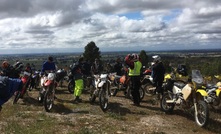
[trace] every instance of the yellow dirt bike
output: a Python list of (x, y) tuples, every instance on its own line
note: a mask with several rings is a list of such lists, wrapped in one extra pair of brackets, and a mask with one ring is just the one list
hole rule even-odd
[(189, 82), (185, 83), (178, 82), (172, 78), (168, 78), (166, 82), (165, 87), (166, 90), (160, 101), (160, 106), (162, 111), (166, 113), (171, 113), (174, 109), (175, 105), (176, 106), (185, 111), (190, 111), (188, 112), (192, 113), (195, 118), (196, 124), (202, 127), (206, 126), (208, 122), (209, 118), (209, 111), (207, 103), (204, 101), (204, 97), (208, 95), (206, 91), (198, 88), (201, 87), (203, 83), (203, 78), (199, 70), (192, 70), (192, 78), (187, 81)]
[(219, 107), (221, 103), (221, 81), (220, 83), (221, 79), (221, 76), (219, 75), (215, 75), (214, 77), (219, 81), (219, 83), (218, 81), (215, 85), (207, 84), (206, 86), (202, 86), (202, 90), (203, 88), (207, 93), (209, 95), (204, 97), (204, 98), (207, 103), (212, 107), (216, 109), (217, 109), (221, 108)]

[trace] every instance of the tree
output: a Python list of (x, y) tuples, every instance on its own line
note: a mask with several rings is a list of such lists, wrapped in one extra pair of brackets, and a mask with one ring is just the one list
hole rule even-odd
[(141, 59), (142, 65), (144, 66), (148, 66), (148, 57), (145, 51), (146, 50), (141, 50), (140, 54), (139, 55)]
[(95, 61), (96, 58), (99, 59), (101, 58), (99, 49), (93, 41), (90, 42), (86, 45), (84, 49), (85, 49), (84, 53), (83, 54), (84, 59), (85, 59), (91, 62), (91, 63)]

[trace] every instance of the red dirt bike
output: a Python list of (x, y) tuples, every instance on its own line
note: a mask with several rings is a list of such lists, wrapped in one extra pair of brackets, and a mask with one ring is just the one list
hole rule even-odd
[(24, 98), (23, 97), (27, 91), (28, 88), (30, 83), (31, 77), (31, 73), (27, 71), (24, 71), (20, 79), (21, 79), (22, 83), (23, 83), (22, 90), (20, 91), (15, 92), (15, 96), (13, 102), (13, 104), (16, 104), (20, 98)]
[(38, 100), (39, 102), (43, 102), (44, 107), (47, 112), (50, 112), (54, 104), (55, 94), (55, 90), (58, 84), (56, 80), (56, 73), (52, 72), (49, 73), (41, 78), (41, 85), (42, 87), (39, 92)]

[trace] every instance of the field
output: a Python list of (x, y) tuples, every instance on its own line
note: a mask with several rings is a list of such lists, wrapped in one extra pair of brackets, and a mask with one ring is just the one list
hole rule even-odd
[[(115, 134), (113, 133), (120, 134), (212, 134), (221, 133), (220, 129), (221, 123), (221, 108), (217, 110), (210, 108), (210, 118), (208, 126), (204, 128), (198, 127), (194, 121), (194, 117), (188, 113), (177, 109), (174, 110), (173, 114), (166, 114), (160, 110), (159, 102), (156, 98), (156, 96), (152, 97), (145, 96), (140, 107), (133, 106), (132, 101), (124, 97), (123, 93), (119, 92), (116, 97), (110, 97), (110, 106), (108, 111), (104, 113), (100, 108), (98, 104), (98, 98), (95, 104), (90, 104), (88, 91), (85, 89), (82, 95), (83, 102), (76, 104), (72, 102), (74, 96), (68, 92), (66, 82), (63, 87), (57, 87), (55, 104), (51, 112), (45, 112), (42, 104), (37, 101), (38, 92), (39, 88), (28, 91), (24, 98), (19, 100), (17, 104), (13, 105), (12, 100), (13, 98), (3, 105), (2, 111), (0, 113), (0, 133), (3, 134), (78, 134)], [(36, 69), (40, 69), (43, 61), (48, 57), (45, 53), (41, 55), (19, 55), (1, 56), (1, 62), (5, 59), (9, 60), (11, 64), (18, 59), (25, 63), (35, 64)], [(79, 55), (68, 54), (62, 55), (57, 54), (56, 57), (59, 68), (64, 68), (68, 66), (78, 59)], [(180, 63), (184, 62), (186, 56), (192, 57), (190, 56), (198, 57), (202, 56), (201, 54), (179, 53), (168, 54), (168, 53), (160, 53), (167, 60), (175, 61)], [(106, 55), (102, 58), (108, 59), (115, 58), (117, 54)], [(208, 55), (208, 57), (212, 57), (220, 58), (220, 53), (212, 55)], [(173, 60), (174, 56), (178, 60)], [(194, 63), (198, 64), (198, 62), (190, 62)], [(126, 54), (127, 53), (123, 53), (122, 56)]]
[(173, 114), (168, 115), (161, 111), (159, 104), (155, 97), (145, 97), (142, 102), (140, 107), (132, 106), (132, 101), (124, 97), (122, 92), (119, 92), (116, 97), (110, 97), (110, 107), (108, 111), (104, 113), (100, 108), (98, 104), (98, 99), (94, 105), (89, 103), (89, 95), (86, 89), (82, 95), (83, 102), (76, 104), (72, 102), (74, 96), (68, 92), (67, 87), (65, 86), (57, 88), (55, 104), (51, 112), (45, 112), (42, 104), (37, 101), (38, 88), (28, 92), (24, 98), (19, 100), (18, 104), (12, 105), (12, 99), (5, 104), (0, 114), (0, 130), (1, 134), (53, 134), (95, 134), (100, 133), (111, 134), (115, 133), (122, 134), (176, 134), (180, 133), (183, 134), (205, 134), (220, 133), (221, 118), (221, 114), (220, 110), (213, 111), (211, 108), (209, 125), (205, 128), (198, 127), (194, 121), (194, 117), (189, 114), (179, 110), (175, 110)]

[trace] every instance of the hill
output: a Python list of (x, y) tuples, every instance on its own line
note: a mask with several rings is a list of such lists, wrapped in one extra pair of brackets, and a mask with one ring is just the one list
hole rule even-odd
[(123, 93), (119, 92), (116, 97), (110, 97), (110, 106), (108, 111), (104, 113), (100, 108), (97, 102), (93, 105), (88, 102), (89, 95), (86, 89), (82, 95), (83, 102), (76, 104), (72, 103), (73, 95), (68, 92), (66, 86), (57, 88), (55, 104), (51, 113), (46, 112), (41, 104), (37, 100), (38, 88), (28, 92), (26, 96), (18, 101), (18, 104), (12, 106), (12, 100), (8, 101), (4, 106), (0, 114), (0, 130), (1, 134), (51, 134), (99, 134), (103, 133), (107, 134), (111, 134), (115, 133), (120, 134), (176, 134), (180, 133), (183, 134), (211, 134), (220, 133), (221, 117), (221, 112), (211, 110), (210, 115), (210, 121), (207, 128), (199, 128), (194, 121), (194, 118), (187, 113), (176, 109), (172, 115), (168, 115), (161, 111), (157, 100), (153, 96), (153, 98), (145, 96), (140, 107), (132, 106), (132, 101), (124, 97)]

